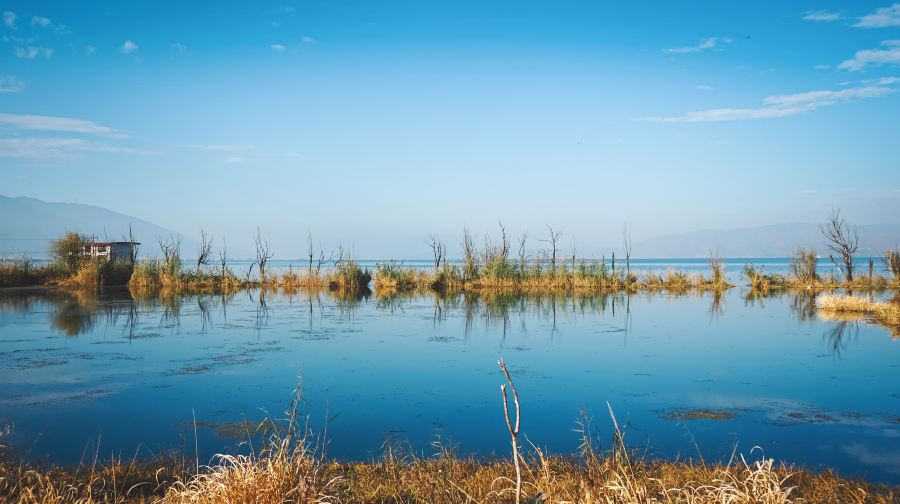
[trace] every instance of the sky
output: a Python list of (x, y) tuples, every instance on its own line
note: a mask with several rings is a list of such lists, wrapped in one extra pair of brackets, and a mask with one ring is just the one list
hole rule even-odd
[(0, 194), (98, 205), (198, 237), (201, 228), (248, 248), (257, 226), (282, 258), (305, 254), (307, 231), (329, 248), (341, 243), (362, 258), (428, 257), (427, 236), (437, 234), (455, 254), (464, 225), (477, 234), (496, 231), (500, 219), (513, 235), (528, 230), (536, 241), (552, 225), (585, 250), (619, 243), (626, 222), (634, 240), (700, 229), (728, 229), (788, 222), (819, 222), (835, 206), (857, 224), (899, 222), (900, 210), (900, 3), (805, 1), (688, 2), (376, 1), (289, 2), (39, 1), (0, 2)]

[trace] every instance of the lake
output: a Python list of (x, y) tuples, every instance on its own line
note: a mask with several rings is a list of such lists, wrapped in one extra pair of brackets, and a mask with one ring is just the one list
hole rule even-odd
[(343, 459), (379, 458), (387, 445), (430, 455), (436, 438), (466, 454), (507, 456), (509, 442), (502, 411), (498, 357), (505, 358), (522, 400), (522, 432), (532, 443), (555, 453), (575, 453), (580, 442), (577, 421), (581, 412), (593, 420), (594, 433), (604, 448), (613, 440), (608, 401), (630, 444), (643, 456), (727, 461), (735, 451), (746, 454), (759, 445), (766, 457), (890, 483), (900, 483), (900, 342), (885, 328), (863, 322), (828, 322), (816, 319), (811, 297), (787, 294), (757, 299), (739, 287), (720, 295), (533, 295), (462, 294), (443, 297), (429, 293), (388, 297), (246, 291), (234, 295), (133, 299), (127, 290), (107, 290), (98, 297), (42, 290), (0, 291), (0, 426), (11, 425), (10, 443), (18, 456), (72, 464), (95, 454), (150, 457), (172, 450), (192, 455), (198, 446), (201, 462), (218, 452), (244, 450), (240, 423), (282, 416), (302, 379), (303, 411), (316, 431), (327, 423), (328, 455)]

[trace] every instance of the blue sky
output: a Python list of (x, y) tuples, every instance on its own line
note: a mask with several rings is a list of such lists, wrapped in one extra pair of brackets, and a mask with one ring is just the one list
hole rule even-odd
[(59, 2), (13, 1), (0, 5), (0, 194), (96, 204), (196, 236), (201, 227), (239, 244), (259, 225), (281, 258), (303, 255), (307, 228), (328, 245), (353, 245), (360, 257), (426, 257), (425, 238), (433, 232), (456, 244), (464, 224), (478, 233), (494, 230), (500, 218), (514, 234), (528, 228), (534, 236), (552, 223), (584, 249), (618, 243), (625, 221), (636, 240), (670, 232), (819, 220), (836, 205), (855, 223), (896, 222), (900, 213), (900, 2), (798, 2), (289, 2)]

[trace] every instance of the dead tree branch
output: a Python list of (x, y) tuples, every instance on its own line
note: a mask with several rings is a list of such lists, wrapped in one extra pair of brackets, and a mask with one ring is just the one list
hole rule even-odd
[(520, 504), (522, 475), (521, 474), (521, 463), (517, 439), (520, 431), (520, 409), (517, 391), (511, 379), (504, 361), (502, 358), (498, 360), (498, 364), (503, 373), (512, 392), (515, 406), (515, 423), (514, 427), (510, 415), (506, 390), (507, 384), (500, 385), (505, 417), (509, 433), (510, 433), (513, 452), (513, 457), (516, 474), (516, 489), (515, 500), (516, 504)]

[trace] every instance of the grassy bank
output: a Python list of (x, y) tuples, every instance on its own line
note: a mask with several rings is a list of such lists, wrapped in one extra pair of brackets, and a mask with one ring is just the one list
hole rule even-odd
[[(5, 502), (32, 503), (222, 503), (310, 503), (314, 502), (373, 503), (516, 503), (515, 467), (512, 462), (459, 457), (447, 448), (438, 448), (432, 457), (418, 457), (389, 450), (381, 460), (363, 463), (343, 463), (324, 459), (304, 440), (284, 435), (272, 438), (266, 447), (248, 456), (218, 456), (210, 466), (199, 466), (194, 462), (174, 459), (152, 463), (117, 460), (68, 468), (0, 462), (0, 495)], [(863, 481), (843, 479), (829, 472), (819, 473), (780, 465), (765, 459), (747, 462), (739, 455), (729, 465), (687, 461), (669, 462), (638, 459), (621, 450), (600, 453), (587, 444), (578, 457), (547, 456), (535, 448), (523, 455), (521, 469), (521, 502), (605, 504), (690, 503), (780, 504), (797, 503), (895, 503), (900, 496), (896, 489)]]
[(615, 269), (602, 259), (572, 259), (569, 263), (553, 264), (540, 259), (522, 262), (513, 262), (502, 256), (487, 259), (485, 263), (477, 260), (462, 266), (444, 263), (432, 272), (410, 269), (397, 262), (379, 264), (375, 272), (374, 281), (375, 289), (396, 290), (431, 289), (439, 291), (496, 290), (513, 290), (531, 292), (575, 291), (630, 292), (645, 290), (665, 290), (677, 292), (721, 290), (733, 287), (725, 278), (723, 261), (718, 258), (710, 258), (710, 275), (688, 273), (672, 269), (663, 274), (648, 272), (639, 274), (627, 269)]
[[(39, 265), (28, 259), (0, 259), (0, 287), (52, 285), (95, 289), (102, 286), (125, 285), (144, 292), (163, 290), (190, 293), (227, 293), (246, 288), (263, 287), (291, 290), (328, 288), (353, 291), (367, 289), (373, 279), (375, 289), (386, 291), (434, 290), (441, 291), (513, 290), (527, 292), (591, 291), (606, 292), (668, 291), (675, 293), (721, 291), (734, 287), (726, 278), (724, 260), (710, 252), (707, 273), (690, 273), (673, 269), (662, 273), (639, 271), (631, 262), (630, 245), (626, 240), (625, 257), (578, 258), (574, 250), (564, 257), (558, 246), (561, 233), (550, 228), (548, 238), (539, 240), (547, 247), (527, 252), (527, 233), (519, 239), (517, 253), (513, 252), (510, 240), (501, 224), (500, 238), (486, 237), (479, 248), (469, 231), (464, 232), (461, 262), (448, 263), (446, 245), (433, 237), (430, 242), (434, 261), (430, 270), (406, 268), (401, 262), (393, 261), (378, 264), (374, 275), (360, 266), (351, 253), (342, 248), (328, 256), (322, 251), (314, 256), (311, 241), (305, 268), (277, 270), (267, 267), (274, 254), (259, 232), (255, 237), (256, 259), (245, 274), (238, 276), (229, 268), (224, 240), (216, 263), (212, 258), (212, 238), (202, 232), (202, 245), (191, 265), (183, 262), (180, 239), (174, 236), (158, 240), (162, 258), (138, 260), (136, 250), (126, 259), (107, 261), (85, 257), (82, 250), (92, 239), (76, 233), (69, 233), (51, 243), (49, 253), (54, 262)], [(839, 273), (818, 274), (819, 258), (814, 251), (800, 248), (795, 252), (788, 275), (766, 272), (764, 268), (747, 264), (742, 273), (748, 287), (757, 292), (800, 290), (821, 292), (845, 289), (857, 291), (900, 290), (900, 253), (889, 249), (877, 262), (884, 263), (889, 277), (875, 273), (876, 259), (870, 259), (866, 272), (848, 256), (843, 264), (836, 258), (829, 258)]]

